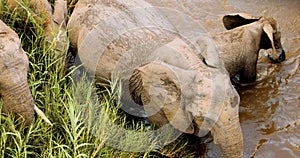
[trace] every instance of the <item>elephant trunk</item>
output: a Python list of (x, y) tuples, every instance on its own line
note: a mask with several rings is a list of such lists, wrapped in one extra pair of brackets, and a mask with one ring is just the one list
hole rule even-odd
[(42, 117), (45, 121), (51, 125), (51, 123), (39, 109), (35, 106), (27, 81), (27, 72), (29, 64), (28, 59), (24, 51), (21, 46), (21, 42), (17, 34), (7, 26), (0, 19), (0, 31), (4, 35), (0, 37), (0, 43), (5, 43), (4, 47), (0, 49), (0, 96), (3, 102), (2, 109), (1, 111), (7, 114), (10, 113), (14, 114), (18, 117), (22, 116), (25, 120), (25, 123), (28, 125), (33, 121), (34, 117), (34, 109), (38, 115)]
[[(238, 115), (234, 115), (237, 116), (233, 118), (229, 117), (232, 116), (233, 115), (227, 115), (228, 117), (224, 116), (220, 116), (224, 118), (220, 118), (221, 122), (217, 122), (217, 123), (213, 128), (212, 130), (214, 138), (215, 143), (220, 145), (221, 150), (224, 158), (238, 158), (243, 157), (243, 139), (242, 132), (239, 121)], [(220, 114), (223, 115), (225, 114)]]
[(2, 112), (7, 114), (10, 113), (14, 114), (18, 117), (22, 116), (25, 120), (25, 124), (27, 125), (31, 124), (34, 119), (34, 111), (47, 123), (51, 126), (53, 125), (51, 122), (45, 115), (34, 103), (30, 90), (26, 81), (15, 87), (13, 87), (7, 90), (3, 90), (0, 92), (3, 103), (2, 110)]
[(18, 117), (20, 116), (24, 117), (26, 125), (27, 124), (28, 125), (33, 121), (34, 117), (34, 103), (27, 82), (22, 82), (22, 83), (9, 89), (5, 89), (1, 91), (1, 95), (3, 103), (2, 111), (7, 114), (9, 113), (13, 113), (14, 114)]

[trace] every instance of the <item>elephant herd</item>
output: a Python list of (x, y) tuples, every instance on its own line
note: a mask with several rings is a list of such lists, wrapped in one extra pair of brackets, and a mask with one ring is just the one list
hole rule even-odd
[[(252, 16), (244, 13), (229, 14), (223, 17), (223, 21), (226, 31), (210, 35), (206, 37), (200, 37), (193, 41), (183, 37), (161, 12), (150, 4), (142, 0), (79, 0), (76, 5), (71, 15), (67, 20), (67, 3), (63, 0), (55, 0), (53, 9), (47, 0), (31, 0), (30, 2), (37, 5), (36, 13), (44, 12), (47, 17), (44, 26), (46, 39), (50, 42), (58, 38), (56, 56), (64, 55), (62, 48), (70, 45), (88, 72), (95, 75), (95, 79), (99, 81), (103, 78), (111, 79), (116, 73), (120, 78), (128, 83), (126, 92), (135, 103), (143, 107), (150, 121), (160, 126), (170, 123), (175, 128), (180, 131), (201, 137), (211, 132), (215, 143), (220, 145), (223, 157), (243, 157), (243, 137), (239, 119), (239, 96), (230, 80), (238, 74), (240, 83), (247, 83), (254, 82), (256, 78), (256, 67), (259, 53), (263, 51), (272, 62), (281, 62), (285, 60), (285, 53), (282, 47), (280, 39), (281, 35), (274, 18)], [(34, 104), (27, 81), (28, 60), (24, 50), (20, 47), (21, 42), (16, 33), (0, 20), (0, 94), (3, 104), (2, 113), (13, 113), (24, 117), (28, 125), (33, 121), (35, 110), (44, 115)], [(16, 0), (8, 0), (7, 4), (12, 10), (19, 6)], [(68, 30), (68, 36), (64, 33)]]

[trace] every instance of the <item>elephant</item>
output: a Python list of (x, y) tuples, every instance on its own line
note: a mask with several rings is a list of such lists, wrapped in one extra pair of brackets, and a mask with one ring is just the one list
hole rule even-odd
[(220, 55), (225, 64), (225, 66), (230, 75), (231, 78), (238, 74), (240, 75), (240, 83), (249, 83), (255, 81), (256, 77), (256, 68), (259, 52), (264, 52), (269, 59), (273, 62), (279, 63), (285, 60), (285, 52), (282, 47), (281, 40), (281, 34), (277, 27), (277, 23), (275, 19), (268, 17), (260, 17), (254, 16), (244, 13), (235, 13), (223, 16), (223, 23), (227, 31), (219, 33), (212, 34), (212, 38), (213, 38), (220, 52)]
[[(69, 19), (67, 26), (69, 32), (70, 44), (77, 53), (77, 57), (85, 68), (90, 74), (90, 76), (94, 76), (97, 82), (103, 82), (103, 78), (113, 80), (115, 75), (121, 80), (129, 84), (124, 84), (124, 93), (130, 97), (139, 106), (143, 107), (150, 121), (161, 127), (167, 124), (182, 132), (196, 135), (200, 137), (204, 136), (211, 130), (215, 143), (220, 145), (221, 150), (224, 157), (243, 157), (243, 136), (239, 120), (239, 96), (234, 88), (231, 84), (229, 75), (225, 69), (223, 62), (218, 57), (217, 49), (204, 49), (212, 52), (206, 52), (207, 56), (199, 57), (191, 43), (181, 36), (162, 14), (159, 10), (142, 0), (100, 0), (96, 1), (92, 0), (79, 0), (76, 5)], [(209, 37), (203, 37), (205, 41), (209, 41)], [(212, 58), (206, 59), (209, 55)]]
[(27, 13), (25, 14), (22, 7), (21, 8), (21, 3), (25, 3), (25, 4), (29, 2), (29, 8), (33, 11), (32, 15), (36, 22), (42, 24), (44, 31), (44, 35), (49, 46), (50, 45), (54, 45), (56, 50), (55, 51), (55, 56), (57, 57), (61, 57), (65, 55), (67, 50), (69, 46), (69, 42), (68, 40), (66, 27), (67, 23), (67, 5), (66, 1), (62, 0), (55, 0), (54, 4), (54, 8), (53, 10), (50, 4), (47, 0), (31, 0), (27, 2), (20, 2), (17, 0), (7, 0), (7, 6), (9, 7), (10, 11), (14, 11), (15, 10), (20, 14), (25, 16)]
[(27, 76), (27, 72), (29, 65), (28, 59), (24, 51), (21, 46), (21, 41), (16, 33), (3, 22), (0, 19), (0, 96), (2, 99), (2, 113), (8, 114), (13, 113), (18, 117), (22, 116), (25, 120), (25, 124), (27, 125), (31, 124), (34, 119), (34, 111), (36, 111), (38, 115), (42, 117), (48, 124), (53, 125), (47, 118), (41, 110), (35, 105), (28, 85)]

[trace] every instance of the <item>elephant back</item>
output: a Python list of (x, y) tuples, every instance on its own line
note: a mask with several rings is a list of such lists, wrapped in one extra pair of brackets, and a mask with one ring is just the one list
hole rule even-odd
[(154, 60), (154, 55), (148, 55), (156, 49), (168, 43), (178, 36), (176, 30), (158, 10), (146, 2), (137, 0), (121, 0), (123, 1), (113, 0), (109, 1), (105, 0), (99, 1), (84, 0), (78, 2), (68, 24), (68, 28), (70, 31), (71, 46), (76, 48), (81, 61), (87, 69), (98, 77), (110, 78), (111, 74), (119, 60), (127, 53), (131, 54), (124, 58), (130, 58), (135, 61), (131, 67), (139, 66), (146, 62)]

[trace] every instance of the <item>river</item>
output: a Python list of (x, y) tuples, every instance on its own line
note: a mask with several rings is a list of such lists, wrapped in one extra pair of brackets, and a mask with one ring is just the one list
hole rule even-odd
[[(243, 12), (251, 14), (272, 17), (276, 19), (282, 35), (281, 42), (288, 58), (283, 63), (277, 64), (270, 63), (265, 58), (260, 57), (258, 63), (258, 76), (257, 81), (254, 85), (236, 88), (241, 97), (240, 110), (240, 118), (244, 139), (244, 157), (271, 158), (282, 158), (280, 157), (291, 158), (300, 157), (300, 73), (299, 69), (300, 59), (300, 1), (294, 0), (272, 0), (268, 1), (258, 0), (245, 0), (241, 1), (237, 0), (164, 0), (146, 0), (155, 6), (170, 8), (180, 11), (204, 27), (207, 32), (211, 33), (225, 31), (221, 21), (223, 15), (236, 12)], [(204, 157), (217, 157), (220, 153), (218, 147), (211, 142)], [(181, 18), (182, 23), (186, 23), (185, 19)]]

